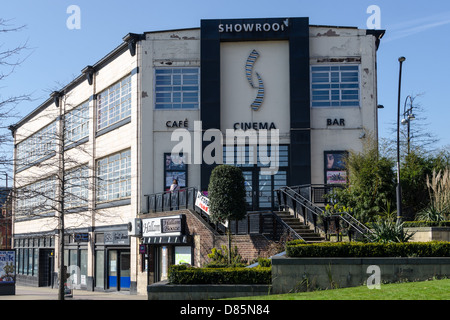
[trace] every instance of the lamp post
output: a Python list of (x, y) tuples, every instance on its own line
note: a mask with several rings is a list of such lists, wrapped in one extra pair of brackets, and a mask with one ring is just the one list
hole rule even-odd
[(398, 60), (400, 64), (399, 75), (398, 99), (398, 103), (397, 126), (397, 185), (396, 190), (397, 212), (397, 224), (401, 224), (402, 202), (401, 188), (400, 179), (400, 115), (401, 93), (401, 89), (402, 69), (402, 65), (406, 58), (401, 56)]
[[(404, 117), (401, 122), (403, 125), (407, 124), (407, 153), (409, 156), (410, 152), (410, 139), (411, 141), (410, 134), (410, 121), (415, 119), (415, 115), (412, 113), (413, 105), (413, 100), (411, 96), (410, 95), (406, 98), (403, 111), (403, 117)], [(409, 98), (410, 101), (410, 106), (411, 107), (406, 110), (406, 106)]]

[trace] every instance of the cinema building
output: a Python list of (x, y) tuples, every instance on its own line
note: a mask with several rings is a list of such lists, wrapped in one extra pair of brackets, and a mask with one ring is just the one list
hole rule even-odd
[[(340, 160), (347, 151), (361, 151), (368, 136), (377, 137), (377, 76), (376, 53), (384, 31), (342, 27), (310, 25), (307, 17), (233, 20), (202, 20), (200, 28), (127, 34), (121, 44), (99, 61), (84, 68), (78, 77), (50, 97), (11, 128), (15, 141), (14, 185), (17, 195), (14, 207), (14, 247), (17, 251), (17, 282), (35, 286), (51, 286), (60, 268), (57, 257), (63, 253), (66, 266), (76, 270), (76, 283), (85, 290), (128, 290), (132, 293), (145, 294), (147, 285), (165, 279), (169, 264), (186, 262), (199, 267), (208, 261), (207, 253), (225, 242), (222, 234), (204, 218), (204, 213), (192, 209), (198, 192), (207, 191), (211, 171), (221, 159), (229, 159), (242, 169), (246, 182), (248, 212), (270, 213), (278, 209), (273, 190), (283, 186), (318, 185), (345, 183), (346, 173)], [(241, 254), (249, 260), (268, 253), (269, 241), (267, 235), (252, 231), (248, 223), (246, 232), (234, 237)], [(236, 141), (233, 132), (267, 134), (267, 144), (228, 144), (211, 152), (211, 145), (219, 132), (223, 141)], [(64, 198), (64, 252), (59, 252), (59, 227), (62, 198)], [(177, 179), (181, 190), (167, 202), (166, 196), (173, 179)], [(276, 168), (260, 160), (263, 153), (277, 156)], [(256, 162), (234, 162), (238, 150), (244, 159), (257, 158)]]

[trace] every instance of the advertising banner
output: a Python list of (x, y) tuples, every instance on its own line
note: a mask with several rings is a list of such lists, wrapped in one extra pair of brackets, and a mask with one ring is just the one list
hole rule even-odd
[(6, 284), (14, 284), (15, 282), (15, 251), (0, 251), (0, 286)]
[(207, 197), (203, 196), (201, 192), (197, 192), (197, 196), (196, 198), (195, 205), (201, 209), (203, 211), (208, 214), (209, 214), (208, 199)]

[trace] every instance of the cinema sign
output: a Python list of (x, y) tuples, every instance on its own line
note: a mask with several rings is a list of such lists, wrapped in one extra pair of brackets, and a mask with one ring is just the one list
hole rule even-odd
[(219, 33), (230, 33), (235, 32), (233, 33), (248, 32), (275, 32), (284, 31), (288, 28), (289, 24), (289, 19), (285, 19), (279, 22), (263, 22), (265, 23), (260, 22), (254, 23), (256, 22), (238, 23), (227, 23), (218, 25), (218, 29)]

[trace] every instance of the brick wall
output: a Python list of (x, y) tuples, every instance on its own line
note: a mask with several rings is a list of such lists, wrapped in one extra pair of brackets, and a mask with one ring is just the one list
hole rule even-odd
[[(228, 246), (228, 239), (226, 235), (220, 235), (201, 218), (196, 214), (188, 210), (180, 210), (169, 212), (155, 213), (141, 216), (141, 218), (160, 217), (172, 215), (183, 214), (186, 216), (186, 221), (187, 227), (186, 234), (192, 236), (194, 251), (194, 266), (201, 266), (210, 261), (208, 255), (214, 247), (219, 248), (223, 245)], [(232, 247), (236, 246), (240, 255), (246, 260), (250, 262), (259, 257), (268, 257), (281, 251), (277, 244), (267, 239), (263, 235), (255, 234), (250, 235), (232, 235)]]

